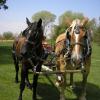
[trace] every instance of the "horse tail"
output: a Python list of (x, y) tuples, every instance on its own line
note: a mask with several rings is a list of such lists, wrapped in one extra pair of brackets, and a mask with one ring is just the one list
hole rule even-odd
[(15, 47), (15, 43), (13, 43), (12, 48), (12, 57), (14, 61), (15, 64), (16, 59), (16, 55), (15, 50), (16, 52)]
[(15, 44), (13, 42), (12, 49), (12, 54), (16, 53), (15, 52)]

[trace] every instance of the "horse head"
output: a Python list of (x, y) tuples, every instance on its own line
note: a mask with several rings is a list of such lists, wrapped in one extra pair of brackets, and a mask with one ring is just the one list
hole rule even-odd
[(86, 18), (82, 20), (82, 21), (78, 19), (73, 20), (73, 21), (69, 28), (69, 34), (67, 34), (67, 36), (69, 39), (70, 46), (71, 52), (71, 61), (73, 66), (74, 66), (78, 65), (76, 66), (80, 65), (78, 66), (82, 65), (83, 67), (84, 54), (83, 56), (84, 49), (86, 46), (84, 45), (86, 45), (84, 41), (86, 34), (86, 30), (84, 26), (85, 26), (85, 25), (88, 21), (88, 19)]
[(41, 48), (42, 44), (43, 34), (42, 19), (39, 19), (36, 23), (36, 21), (32, 23), (30, 22), (28, 18), (26, 18), (26, 22), (28, 26), (25, 30), (24, 33), (25, 31), (26, 35), (25, 38), (26, 36), (26, 40), (25, 44), (24, 44), (22, 49), (21, 52), (22, 55), (26, 55), (26, 53), (31, 52), (32, 52), (32, 49), (36, 49), (40, 46)]

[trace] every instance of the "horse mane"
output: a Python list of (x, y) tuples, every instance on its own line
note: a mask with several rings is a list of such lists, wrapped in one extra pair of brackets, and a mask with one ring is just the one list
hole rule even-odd
[(80, 27), (81, 23), (80, 19), (75, 19), (74, 21), (73, 19), (71, 26), (70, 24), (70, 28), (72, 28), (71, 32), (69, 33), (72, 33), (76, 25), (79, 25)]

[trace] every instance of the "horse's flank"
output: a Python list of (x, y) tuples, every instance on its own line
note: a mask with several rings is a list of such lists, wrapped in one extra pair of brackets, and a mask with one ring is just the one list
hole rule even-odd
[(66, 33), (63, 33), (59, 35), (56, 40), (56, 43), (55, 48), (56, 46), (55, 51), (56, 55), (58, 55), (59, 52), (64, 48), (65, 44), (66, 37)]
[(19, 56), (20, 56), (20, 53), (21, 49), (25, 42), (26, 38), (27, 37), (22, 37), (24, 36), (20, 37), (16, 39), (15, 38), (14, 44), (13, 44), (16, 50), (14, 51), (16, 51), (16, 55)]

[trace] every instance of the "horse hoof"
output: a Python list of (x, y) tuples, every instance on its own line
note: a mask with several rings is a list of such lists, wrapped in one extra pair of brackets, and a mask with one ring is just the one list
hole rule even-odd
[(82, 97), (80, 97), (79, 100), (86, 100), (86, 97), (84, 96)]
[(59, 83), (57, 82), (54, 84), (58, 87), (59, 87)]
[(60, 100), (66, 100), (64, 95), (60, 95)]
[(39, 100), (36, 98), (32, 99), (35, 100)]
[(20, 98), (19, 96), (18, 100), (22, 100), (21, 96)]
[(73, 84), (69, 86), (71, 87), (69, 88), (73, 89), (77, 86), (74, 84)]
[(32, 90), (32, 84), (26, 84), (27, 87), (31, 90)]
[(60, 98), (60, 100), (65, 100), (65, 98)]
[(15, 83), (19, 83), (19, 81), (17, 80), (15, 80)]

